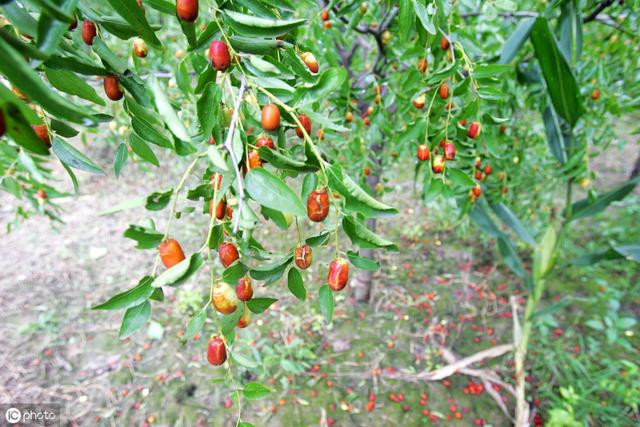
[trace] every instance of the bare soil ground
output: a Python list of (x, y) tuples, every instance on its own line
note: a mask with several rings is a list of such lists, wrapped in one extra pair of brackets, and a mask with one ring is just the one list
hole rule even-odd
[[(33, 217), (0, 240), (0, 402), (64, 402), (66, 419), (72, 425), (123, 425), (120, 417), (126, 417), (126, 425), (142, 425), (145, 421), (158, 424), (209, 425), (208, 418), (215, 413), (218, 426), (235, 419), (232, 411), (222, 408), (229, 396), (208, 382), (222, 374), (210, 370), (202, 362), (204, 342), (193, 342), (184, 347), (176, 337), (188, 319), (166, 303), (154, 312), (152, 329), (122, 343), (116, 338), (122, 312), (94, 312), (90, 307), (119, 291), (130, 287), (152, 267), (153, 253), (134, 250), (132, 242), (121, 235), (128, 225), (143, 218), (142, 209), (133, 209), (107, 216), (96, 216), (99, 212), (125, 200), (144, 196), (155, 190), (172, 186), (177, 179), (178, 167), (169, 172), (141, 171), (129, 164), (122, 178), (90, 176), (80, 173), (82, 195), (62, 200), (64, 225), (53, 225), (41, 217)], [(469, 254), (459, 248), (446, 249), (425, 225), (416, 231), (390, 229), (388, 223), (383, 229), (406, 242), (399, 260), (382, 259), (383, 271), (377, 275), (375, 316), (367, 324), (382, 327), (397, 326), (388, 334), (371, 330), (358, 345), (345, 328), (331, 331), (307, 331), (302, 323), (291, 327), (291, 333), (302, 339), (318, 340), (324, 332), (335, 338), (322, 369), (347, 348), (353, 347), (376, 351), (377, 345), (390, 351), (391, 355), (366, 354), (367, 366), (392, 367), (408, 357), (430, 353), (428, 343), (416, 349), (413, 338), (419, 332), (420, 321), (402, 323), (405, 313), (398, 310), (395, 304), (385, 309), (383, 302), (393, 300), (400, 302), (413, 296), (402, 288), (404, 281), (417, 281), (440, 291), (448, 283), (481, 283), (495, 272), (466, 272), (458, 267), (470, 261)], [(628, 144), (623, 151), (615, 151), (595, 162), (602, 180), (612, 185), (625, 179), (638, 153), (637, 144)], [(326, 396), (322, 410), (313, 410), (316, 417), (331, 410), (328, 401), (351, 403), (347, 393), (329, 387), (319, 394)], [(286, 425), (285, 419), (274, 416), (278, 402), (256, 404), (255, 408), (270, 425)], [(362, 365), (346, 363), (345, 383), (358, 387)], [(442, 262), (442, 271), (427, 275), (421, 268), (428, 252)], [(13, 206), (9, 196), (3, 193), (0, 197), (0, 223), (9, 221)], [(260, 339), (285, 333), (265, 326), (259, 331), (245, 333), (243, 340)], [(351, 308), (341, 299), (336, 315), (338, 319), (347, 319), (346, 313), (359, 313), (363, 320), (370, 312)], [(397, 224), (406, 224), (410, 215), (426, 215), (426, 211), (414, 212), (406, 201)], [(276, 307), (264, 323), (277, 319), (287, 325), (287, 314)], [(395, 420), (388, 412), (380, 418), (390, 425), (404, 416), (399, 408)], [(498, 343), (509, 342), (509, 320), (503, 324), (504, 336), (499, 336)], [(494, 418), (498, 425), (505, 420), (494, 406), (487, 418)], [(455, 295), (450, 291), (449, 298), (462, 306), (467, 295)], [(490, 401), (481, 406), (467, 405), (476, 416)], [(309, 378), (296, 379), (300, 387), (310, 388)], [(290, 421), (300, 414), (298, 408), (287, 413)], [(66, 186), (72, 187), (62, 171), (56, 171)], [(106, 156), (99, 156), (106, 169), (110, 170)], [(284, 345), (291, 345), (291, 337), (283, 336)], [(198, 238), (195, 225), (192, 231), (195, 242)], [(452, 266), (456, 273), (449, 274), (444, 271)], [(313, 394), (298, 399), (309, 402)], [(412, 271), (411, 265), (418, 265), (418, 272)], [(363, 424), (352, 418), (353, 425)], [(164, 224), (163, 214), (157, 223)], [(430, 242), (424, 245), (425, 234)], [(499, 275), (490, 280), (501, 280)]]

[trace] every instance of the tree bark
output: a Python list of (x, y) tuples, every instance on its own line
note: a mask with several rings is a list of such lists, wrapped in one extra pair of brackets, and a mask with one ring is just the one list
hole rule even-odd
[(640, 154), (636, 159), (634, 166), (629, 177), (629, 179), (632, 179), (640, 175)]

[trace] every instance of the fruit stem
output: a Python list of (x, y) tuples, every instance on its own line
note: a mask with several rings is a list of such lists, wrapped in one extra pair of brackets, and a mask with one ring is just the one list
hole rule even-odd
[[(174, 197), (171, 210), (169, 214), (168, 220), (163, 236), (163, 241), (167, 239), (170, 231), (175, 214), (177, 205), (178, 196), (184, 185), (188, 177), (190, 176), (200, 159), (206, 155), (206, 152), (197, 155), (196, 157), (189, 166), (184, 173), (174, 191), (173, 197)], [(160, 256), (158, 252), (155, 260), (153, 269), (152, 276), (155, 277), (159, 264)]]
[(319, 161), (320, 168), (327, 182), (328, 182), (328, 179), (325, 168), (325, 162), (322, 158), (321, 154), (316, 146), (311, 139), (306, 130), (299, 120), (295, 111), (295, 110), (287, 105), (274, 95), (267, 90), (258, 85), (254, 83), (248, 83), (252, 86), (269, 97), (275, 103), (280, 106), (288, 112), (301, 130), (303, 134), (304, 138), (309, 144)]

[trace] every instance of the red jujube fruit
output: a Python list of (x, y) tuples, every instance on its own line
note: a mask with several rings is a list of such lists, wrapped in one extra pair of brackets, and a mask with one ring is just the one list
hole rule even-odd
[(96, 36), (96, 28), (95, 24), (91, 21), (87, 20), (85, 20), (82, 25), (82, 38), (86, 45), (92, 45), (94, 37)]
[(121, 88), (119, 82), (118, 77), (114, 75), (108, 75), (104, 77), (104, 87), (105, 93), (110, 100), (117, 101), (121, 99), (125, 95)]
[(219, 71), (224, 71), (229, 68), (231, 62), (231, 58), (227, 44), (223, 41), (215, 40), (211, 42), (209, 49), (209, 57), (213, 68)]
[(428, 145), (424, 144), (422, 144), (418, 146), (417, 153), (417, 158), (421, 161), (425, 161), (429, 159), (430, 157), (430, 151)]
[(268, 104), (263, 107), (262, 112), (262, 126), (265, 130), (270, 131), (277, 130), (280, 126), (280, 111), (276, 105), (272, 104)]
[[(298, 118), (304, 129), (308, 135), (312, 134), (311, 133), (311, 121), (309, 117), (303, 114), (301, 114)], [(304, 134), (301, 128), (299, 127), (297, 128), (296, 129), (296, 133), (299, 138), (304, 138)]]
[(444, 156), (446, 160), (453, 160), (455, 157), (456, 151), (455, 146), (452, 142), (448, 142), (444, 144)]
[(42, 140), (49, 148), (51, 145), (51, 141), (49, 131), (46, 125), (42, 124), (43, 125), (33, 125), (32, 128), (34, 132), (40, 140)]
[(227, 356), (225, 344), (223, 339), (217, 336), (212, 336), (208, 343), (207, 358), (208, 362), (212, 365), (218, 366), (223, 364), (227, 360)]
[(311, 265), (313, 257), (312, 256), (312, 249), (309, 245), (305, 244), (300, 244), (295, 248), (294, 257), (295, 264), (301, 269), (307, 269)]
[(241, 301), (246, 301), (250, 300), (253, 296), (252, 280), (250, 276), (247, 275), (239, 280), (239, 282), (236, 286), (235, 290), (238, 298)]
[(236, 310), (240, 302), (234, 289), (232, 289), (230, 285), (224, 282), (219, 282), (214, 285), (212, 295), (212, 304), (217, 311), (223, 314), (231, 314)]
[(179, 243), (174, 239), (167, 239), (162, 242), (159, 246), (159, 252), (161, 260), (163, 264), (166, 268), (170, 268), (184, 260), (185, 256), (181, 247)]
[(226, 268), (235, 262), (239, 258), (239, 254), (236, 247), (233, 243), (229, 242), (223, 242), (219, 247), (218, 251), (220, 260), (223, 266)]
[(176, 12), (179, 18), (183, 21), (189, 22), (193, 22), (197, 19), (198, 15), (198, 0), (176, 0)]
[(266, 136), (261, 136), (263, 137), (259, 137), (255, 145), (259, 148), (265, 146), (271, 149), (274, 149), (275, 147), (273, 140), (270, 137)]
[(341, 258), (335, 258), (331, 263), (329, 268), (328, 277), (328, 284), (330, 288), (334, 291), (339, 291), (343, 289), (347, 284), (349, 275), (349, 265), (347, 261)]
[(477, 138), (480, 134), (481, 130), (481, 127), (479, 122), (472, 122), (468, 130), (468, 137), (472, 139), (473, 139)]
[(326, 189), (322, 188), (311, 192), (307, 200), (307, 212), (309, 219), (315, 222), (320, 222), (324, 220), (327, 216), (329, 212), (329, 197)]

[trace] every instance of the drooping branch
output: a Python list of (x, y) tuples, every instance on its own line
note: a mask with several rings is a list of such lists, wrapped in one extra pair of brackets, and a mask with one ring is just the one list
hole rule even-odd
[(592, 12), (583, 19), (583, 23), (587, 23), (596, 20), (597, 16), (605, 9), (610, 6), (616, 1), (614, 0), (605, 0), (600, 3), (596, 7)]
[(238, 212), (234, 223), (233, 232), (236, 233), (238, 229), (244, 201), (244, 190), (243, 179), (238, 164), (238, 160), (235, 155), (232, 145), (238, 119), (240, 106), (241, 106), (242, 100), (247, 87), (246, 79), (242, 75), (238, 96), (235, 104), (231, 121), (226, 139), (224, 143), (224, 147), (228, 151), (235, 169), (236, 176), (238, 183)]

